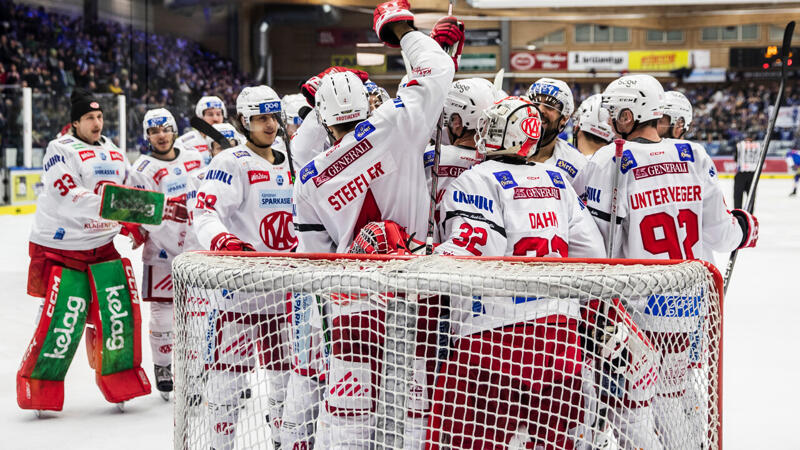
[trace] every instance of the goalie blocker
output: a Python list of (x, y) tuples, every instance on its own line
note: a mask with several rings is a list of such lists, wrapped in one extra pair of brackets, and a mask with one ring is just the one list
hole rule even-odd
[[(42, 273), (36, 268), (46, 267), (45, 305), (33, 338), (27, 349), (17, 376), (17, 402), (22, 409), (50, 410), (61, 411), (64, 398), (64, 379), (80, 340), (82, 331), (86, 328), (88, 362), (96, 373), (96, 382), (107, 401), (117, 403), (150, 393), (150, 383), (141, 367), (141, 344), (139, 302), (132, 267), (127, 259), (120, 259), (112, 244), (86, 252), (59, 251), (31, 244), (32, 263), (29, 293), (36, 295)], [(93, 260), (111, 259), (104, 262), (89, 263)], [(87, 253), (95, 253), (93, 259)]]

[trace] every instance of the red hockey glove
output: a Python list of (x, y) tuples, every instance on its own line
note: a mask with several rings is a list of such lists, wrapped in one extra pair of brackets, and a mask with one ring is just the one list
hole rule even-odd
[(730, 212), (738, 221), (743, 233), (743, 238), (738, 248), (738, 249), (745, 248), (755, 247), (758, 239), (758, 229), (759, 227), (757, 218), (751, 214), (741, 209), (735, 209)]
[(365, 71), (338, 66), (332, 66), (307, 80), (301, 87), (301, 93), (302, 93), (311, 107), (315, 106), (315, 96), (324, 76), (333, 73), (344, 72), (349, 71), (357, 75), (362, 82), (366, 82), (369, 78), (369, 74)]
[(139, 247), (146, 241), (147, 237), (147, 231), (145, 230), (138, 224), (123, 222), (119, 222), (122, 227), (120, 232), (123, 236), (127, 236), (131, 239), (132, 243), (132, 249), (135, 249)]
[(242, 241), (234, 235), (229, 233), (220, 233), (211, 240), (211, 251), (255, 251), (254, 247), (248, 243)]
[(103, 189), (106, 184), (117, 184), (112, 181), (108, 180), (102, 180), (97, 183), (94, 189), (94, 193), (100, 196), (101, 198), (103, 195)]
[(167, 198), (163, 215), (163, 220), (168, 220), (180, 223), (186, 223), (188, 219), (188, 213), (186, 205), (186, 195), (184, 194), (180, 196)]
[(456, 71), (457, 70), (463, 48), (465, 36), (464, 33), (464, 23), (460, 21), (454, 16), (447, 16), (440, 19), (434, 26), (430, 35), (453, 59)]
[(399, 47), (400, 43), (398, 37), (391, 31), (391, 27), (386, 25), (393, 23), (406, 21), (413, 28), (414, 15), (410, 10), (410, 3), (406, 0), (395, 0), (379, 4), (374, 11), (374, 15), (373, 28), (380, 40), (390, 47)]

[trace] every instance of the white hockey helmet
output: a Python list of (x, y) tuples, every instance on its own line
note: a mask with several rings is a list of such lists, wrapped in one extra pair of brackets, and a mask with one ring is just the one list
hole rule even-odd
[(196, 116), (199, 118), (203, 118), (203, 114), (205, 110), (215, 108), (221, 109), (223, 113), (223, 117), (227, 119), (227, 111), (224, 103), (219, 97), (215, 96), (204, 96), (197, 102), (195, 110)]
[(631, 110), (635, 121), (640, 123), (662, 117), (663, 113), (664, 91), (662, 85), (653, 76), (642, 74), (624, 76), (610, 83), (602, 94), (602, 106), (608, 110), (612, 120), (617, 120), (621, 112), (627, 109)]
[[(236, 141), (236, 145), (240, 145), (246, 143), (246, 138), (237, 131), (234, 126), (228, 123), (221, 123), (217, 124), (213, 124), (212, 127), (218, 131), (227, 139), (233, 139)], [(210, 148), (214, 141), (210, 137), (206, 137), (207, 144)]]
[(328, 74), (324, 77), (315, 96), (316, 108), (323, 123), (328, 126), (357, 121), (365, 120), (369, 114), (369, 100), (367, 90), (362, 81), (353, 73), (348, 71)]
[(299, 113), (300, 109), (308, 105), (308, 104), (305, 98), (302, 94), (290, 94), (284, 96), (281, 101), (283, 110), (288, 124), (300, 125), (303, 121)]
[(524, 158), (536, 152), (539, 140), (543, 134), (542, 123), (539, 113), (535, 106), (529, 99), (511, 96), (499, 101), (483, 112), (479, 122), (476, 148), (478, 152), (488, 156), (509, 155), (516, 155)]
[(280, 98), (276, 92), (268, 86), (264, 85), (245, 87), (237, 97), (236, 102), (237, 113), (243, 117), (244, 124), (244, 129), (250, 131), (250, 117), (265, 114), (276, 114), (280, 122), (283, 123), (283, 112)]
[(390, 96), (384, 88), (379, 86), (374, 82), (368, 79), (364, 84), (368, 94), (370, 96), (371, 104), (375, 104), (374, 109), (380, 106), (384, 103), (390, 100)]
[(495, 101), (495, 97), (494, 88), (491, 82), (482, 78), (470, 78), (454, 81), (451, 85), (444, 103), (444, 118), (445, 124), (448, 124), (454, 114), (458, 114), (465, 129), (470, 130), (476, 130), (483, 111), (492, 106)]
[(148, 129), (155, 127), (169, 127), (173, 133), (177, 136), (178, 130), (177, 124), (172, 114), (166, 108), (149, 109), (145, 114), (143, 120), (143, 134), (145, 141), (148, 141)]
[(582, 102), (576, 113), (576, 123), (580, 131), (594, 135), (607, 142), (612, 142), (614, 135), (613, 128), (609, 122), (610, 118), (608, 110), (602, 107), (602, 94), (594, 94)]
[(663, 107), (663, 114), (669, 116), (671, 126), (676, 125), (679, 118), (683, 118), (684, 122), (684, 130), (688, 130), (690, 124), (693, 116), (693, 110), (691, 104), (684, 94), (678, 91), (666, 91)]
[(574, 100), (570, 87), (563, 81), (550, 78), (540, 78), (529, 87), (528, 94), (528, 98), (535, 104), (541, 103), (559, 110), (564, 117), (570, 117), (574, 111)]

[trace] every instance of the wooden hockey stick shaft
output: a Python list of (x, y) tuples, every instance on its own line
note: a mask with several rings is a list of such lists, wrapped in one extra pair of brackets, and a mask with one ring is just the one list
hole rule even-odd
[[(791, 21), (785, 27), (780, 57), (781, 61), (781, 79), (777, 94), (777, 96), (768, 125), (766, 134), (761, 147), (759, 164), (757, 166), (748, 193), (747, 203), (744, 210), (752, 214), (754, 206), (756, 190), (758, 185), (776, 121), (780, 107), (784, 97), (785, 85), (787, 76), (786, 67), (786, 62), (790, 53), (791, 42), (795, 26), (795, 22)], [(727, 264), (724, 276), (723, 295), (727, 292), (738, 253), (738, 249), (731, 253)]]

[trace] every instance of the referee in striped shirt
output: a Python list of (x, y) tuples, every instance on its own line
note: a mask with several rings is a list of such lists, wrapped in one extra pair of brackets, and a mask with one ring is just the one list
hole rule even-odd
[(734, 177), (734, 209), (741, 209), (742, 205), (743, 195), (746, 191), (750, 195), (750, 187), (753, 180), (754, 173), (760, 161), (760, 145), (753, 141), (752, 137), (747, 136), (744, 141), (739, 142), (736, 147), (736, 151), (734, 156), (737, 167), (736, 173)]

